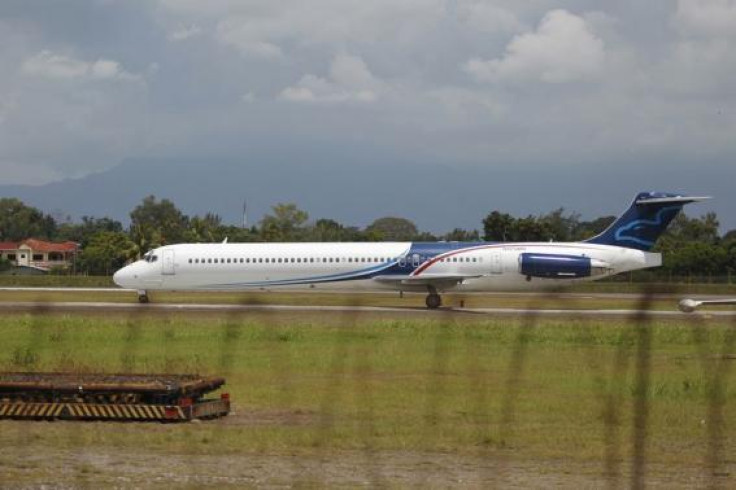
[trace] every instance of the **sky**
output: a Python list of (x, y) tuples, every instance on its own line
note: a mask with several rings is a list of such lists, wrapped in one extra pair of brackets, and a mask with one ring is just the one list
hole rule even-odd
[[(607, 180), (581, 194), (581, 200), (605, 193), (629, 196), (641, 190), (636, 174), (665, 175), (684, 189), (701, 194), (729, 188), (736, 174), (736, 0), (561, 1), (473, 0), (124, 0), (50, 1), (4, 0), (0, 4), (0, 185), (48, 183), (108, 170), (129, 159), (149, 158), (170, 162), (174, 176), (177, 159), (235, 160), (243, 156), (299, 166), (318, 159), (341, 165), (414, 165), (420, 185), (424, 169), (514, 169), (519, 172), (567, 175), (581, 173)], [(722, 196), (716, 208), (723, 220), (736, 226), (734, 197)], [(545, 211), (555, 208), (554, 188), (535, 190)], [(330, 207), (330, 191), (314, 189)], [(611, 168), (621, 169), (621, 178), (611, 182)]]

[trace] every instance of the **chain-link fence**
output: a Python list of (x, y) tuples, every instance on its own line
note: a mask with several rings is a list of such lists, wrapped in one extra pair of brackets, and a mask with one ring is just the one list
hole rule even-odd
[(542, 294), (515, 297), (515, 306), (473, 307), (473, 298), (454, 297), (447, 308), (430, 312), (419, 306), (423, 298), (364, 294), (341, 295), (326, 307), (324, 294), (293, 293), (300, 306), (272, 305), (272, 295), (261, 293), (223, 296), (219, 305), (203, 305), (205, 297), (172, 297), (153, 304), (68, 302), (38, 295), (31, 301), (2, 303), (2, 371), (34, 371), (215, 374), (226, 377), (234, 412), (222, 419), (182, 424), (0, 420), (0, 487), (297, 486), (486, 486), (731, 487), (735, 483), (736, 390), (731, 366), (736, 360), (736, 317), (727, 310), (688, 315), (674, 311), (675, 303), (651, 290), (623, 305), (611, 304), (602, 312), (595, 307), (604, 296), (590, 294), (590, 305), (571, 304), (570, 295)]

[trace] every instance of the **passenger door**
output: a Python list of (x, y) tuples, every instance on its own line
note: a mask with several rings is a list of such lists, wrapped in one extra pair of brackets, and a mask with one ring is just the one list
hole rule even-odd
[(175, 255), (174, 250), (162, 250), (162, 275), (175, 275)]

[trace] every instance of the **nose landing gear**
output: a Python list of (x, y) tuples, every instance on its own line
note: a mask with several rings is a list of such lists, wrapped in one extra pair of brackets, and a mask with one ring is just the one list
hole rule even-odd
[(150, 303), (149, 302), (149, 297), (146, 290), (139, 290), (138, 293), (138, 299), (139, 303), (144, 304)]

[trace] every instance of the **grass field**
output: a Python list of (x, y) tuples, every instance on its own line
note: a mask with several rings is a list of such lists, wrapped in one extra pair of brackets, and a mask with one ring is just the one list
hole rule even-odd
[(733, 372), (736, 326), (723, 320), (698, 318), (649, 321), (450, 316), (393, 318), (387, 314), (309, 313), (188, 314), (64, 315), (40, 312), (33, 314), (8, 314), (0, 318), (2, 337), (1, 370), (59, 370), (125, 372), (190, 372), (225, 375), (236, 413), (220, 421), (181, 425), (123, 423), (59, 423), (0, 421), (0, 473), (5, 484), (36, 485), (47, 483), (147, 486), (164, 483), (183, 485), (369, 485), (445, 487), (449, 485), (588, 486), (609, 483), (627, 486), (638, 480), (675, 487), (696, 484), (733, 485), (736, 468), (736, 386)]

